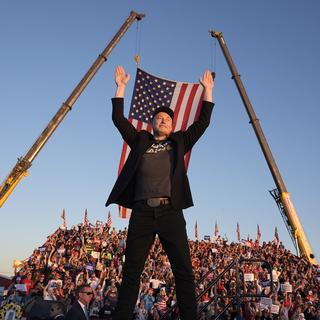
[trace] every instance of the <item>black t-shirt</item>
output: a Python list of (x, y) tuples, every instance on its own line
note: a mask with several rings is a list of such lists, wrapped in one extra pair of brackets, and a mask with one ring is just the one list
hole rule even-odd
[(135, 180), (135, 201), (140, 200), (158, 197), (170, 197), (171, 193), (171, 180), (173, 164), (173, 152), (172, 145), (170, 140), (163, 141), (155, 141), (149, 149), (143, 155), (136, 173)]

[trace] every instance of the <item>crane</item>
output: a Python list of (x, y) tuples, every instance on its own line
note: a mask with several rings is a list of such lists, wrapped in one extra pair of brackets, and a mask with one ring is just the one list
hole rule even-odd
[(24, 156), (19, 158), (16, 164), (4, 181), (0, 186), (0, 208), (2, 206), (22, 178), (28, 176), (28, 169), (32, 166), (32, 162), (38, 154), (62, 121), (68, 112), (71, 111), (72, 107), (81, 94), (94, 76), (123, 36), (135, 20), (140, 20), (146, 16), (132, 11), (131, 13), (115, 35), (106, 47), (98, 57), (64, 103), (60, 107), (47, 126)]
[(217, 39), (221, 48), (230, 70), (234, 81), (238, 90), (245, 107), (251, 123), (267, 163), (270, 171), (277, 187), (270, 192), (277, 204), (290, 236), (297, 251), (304, 255), (312, 264), (317, 264), (317, 263), (310, 244), (305, 233), (295, 208), (291, 199), (290, 194), (287, 190), (271, 151), (258, 119), (255, 113), (239, 74), (231, 56), (222, 33), (218, 31), (209, 30), (210, 35)]

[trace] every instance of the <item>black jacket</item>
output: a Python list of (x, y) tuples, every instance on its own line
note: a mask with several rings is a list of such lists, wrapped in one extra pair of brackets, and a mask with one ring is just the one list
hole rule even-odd
[(69, 311), (68, 311), (65, 319), (68, 320), (87, 320), (86, 316), (81, 306), (77, 300), (72, 306)]
[[(154, 141), (152, 134), (144, 130), (138, 132), (130, 122), (123, 116), (123, 108), (124, 98), (112, 98), (113, 109), (112, 114), (112, 119), (125, 141), (131, 149), (126, 162), (112, 190), (106, 203), (106, 207), (113, 202), (127, 208), (132, 208), (134, 197), (134, 189), (135, 173), (139, 165), (142, 156)], [(173, 175), (171, 183), (171, 202), (174, 209), (183, 209), (194, 205), (184, 163), (184, 156), (193, 146), (205, 131), (209, 124), (213, 106), (212, 102), (203, 101), (201, 111), (198, 120), (191, 125), (186, 131), (179, 131), (171, 133), (169, 137), (173, 144), (174, 156), (174, 162)]]

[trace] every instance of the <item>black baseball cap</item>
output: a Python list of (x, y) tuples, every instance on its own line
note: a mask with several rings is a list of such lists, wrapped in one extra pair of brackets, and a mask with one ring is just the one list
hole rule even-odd
[(153, 115), (153, 119), (156, 115), (157, 114), (161, 112), (167, 113), (171, 118), (173, 122), (174, 117), (174, 113), (172, 109), (167, 107), (160, 107), (156, 109)]

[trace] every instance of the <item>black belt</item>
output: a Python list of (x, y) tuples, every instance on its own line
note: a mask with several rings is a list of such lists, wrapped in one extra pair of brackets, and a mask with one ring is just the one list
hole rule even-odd
[(161, 197), (159, 198), (150, 198), (146, 200), (147, 205), (150, 207), (157, 207), (161, 205), (171, 204), (170, 203), (170, 198), (165, 197)]

